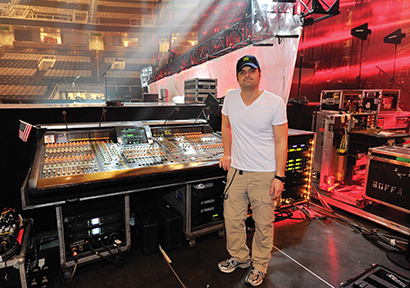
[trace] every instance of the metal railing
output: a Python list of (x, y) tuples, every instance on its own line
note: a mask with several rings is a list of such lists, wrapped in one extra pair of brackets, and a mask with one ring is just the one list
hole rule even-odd
[(88, 11), (83, 11), (67, 9), (63, 9), (40, 7), (35, 7), (24, 5), (13, 5), (9, 2), (2, 10), (2, 16), (14, 18), (20, 18), (40, 20), (53, 21), (57, 22), (64, 21), (64, 22), (104, 24), (123, 26), (132, 26), (151, 27), (156, 26), (158, 21), (156, 16), (152, 17), (152, 15), (141, 15), (130, 17), (122, 17), (114, 15), (108, 15), (90, 16)]

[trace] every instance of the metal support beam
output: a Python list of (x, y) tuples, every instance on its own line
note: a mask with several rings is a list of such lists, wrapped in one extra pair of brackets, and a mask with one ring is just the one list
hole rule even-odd
[(248, 15), (226, 29), (200, 44), (186, 53), (178, 57), (168, 64), (159, 70), (152, 73), (149, 82), (150, 83), (157, 81), (163, 78), (185, 70), (214, 58), (221, 56), (235, 50), (243, 47), (252, 43), (252, 22), (251, 24), (252, 15)]
[[(235, 23), (223, 31), (210, 38), (192, 49), (186, 53), (173, 60), (165, 66), (151, 74), (148, 83), (152, 83), (212, 59), (221, 56), (238, 49), (268, 39), (276, 37), (280, 45), (282, 38), (298, 37), (298, 35), (279, 34), (272, 32), (274, 29), (270, 30), (272, 24), (264, 22), (263, 18), (269, 22), (269, 17), (274, 14), (283, 15), (290, 11), (281, 11), (282, 7), (289, 8), (289, 1), (274, 1), (272, 8), (275, 8), (271, 11), (261, 10), (256, 0), (249, 0), (249, 5), (241, 20)], [(290, 26), (294, 25), (297, 26), (299, 21), (304, 26), (310, 25), (336, 15), (340, 14), (339, 5), (340, 0), (336, 0), (330, 6), (323, 0), (309, 0), (307, 5), (301, 0), (295, 1), (291, 3), (293, 11), (290, 16), (296, 19), (293, 24), (281, 24)], [(252, 29), (256, 24), (261, 24), (261, 31), (266, 31), (259, 34)], [(300, 14), (296, 15), (296, 2), (300, 3), (302, 10)]]
[[(301, 16), (303, 17), (305, 24), (309, 25), (325, 20), (336, 15), (340, 14), (340, 10), (339, 6), (340, 0), (335, 0), (332, 4), (328, 4), (325, 0), (316, 0), (308, 1), (308, 4), (306, 4), (301, 0), (300, 3), (304, 9), (302, 9)], [(310, 2), (310, 8), (308, 5)]]

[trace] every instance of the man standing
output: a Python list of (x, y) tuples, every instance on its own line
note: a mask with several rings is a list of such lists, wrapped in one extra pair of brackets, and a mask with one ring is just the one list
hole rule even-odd
[[(234, 89), (227, 92), (222, 110), (222, 139), (224, 147), (224, 154), (219, 163), (220, 167), (228, 171), (227, 182), (224, 193), (224, 211), (227, 245), (227, 249), (231, 258), (218, 263), (219, 270), (225, 273), (231, 273), (237, 268), (245, 268), (252, 267), (245, 277), (245, 281), (255, 287), (262, 283), (267, 271), (273, 244), (273, 228), (275, 201), (280, 199), (284, 187), (287, 150), (288, 129), (285, 103), (280, 97), (274, 94), (260, 89), (261, 71), (258, 60), (253, 55), (246, 55), (239, 59), (236, 66), (237, 80), (241, 89)], [(247, 215), (249, 202), (252, 208), (252, 216), (255, 223), (255, 233), (253, 238), (251, 254), (246, 244), (246, 231), (245, 222)]]

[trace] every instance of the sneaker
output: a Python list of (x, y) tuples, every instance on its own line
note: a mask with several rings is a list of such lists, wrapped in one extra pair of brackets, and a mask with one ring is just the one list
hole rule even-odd
[(252, 268), (247, 274), (245, 277), (245, 282), (251, 285), (252, 286), (258, 286), (262, 283), (265, 276), (265, 273), (264, 273), (260, 271), (255, 268)]
[(232, 257), (232, 258), (225, 260), (217, 264), (220, 271), (225, 273), (229, 273), (233, 272), (236, 268), (247, 268), (251, 266), (251, 261), (249, 260), (243, 263), (239, 262)]

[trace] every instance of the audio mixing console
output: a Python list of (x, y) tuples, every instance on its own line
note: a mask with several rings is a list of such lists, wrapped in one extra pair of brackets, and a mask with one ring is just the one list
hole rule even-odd
[(187, 169), (209, 165), (216, 165), (223, 153), (222, 139), (207, 125), (187, 126), (169, 128), (155, 127), (151, 128), (147, 125), (135, 126), (117, 127), (94, 130), (47, 131), (39, 142), (29, 181), (29, 194), (39, 196), (43, 192), (62, 187), (66, 187), (116, 179), (135, 177), (142, 175)]
[[(34, 160), (27, 180), (23, 186), (25, 202), (36, 205), (71, 199), (99, 196), (105, 194), (129, 193), (171, 186), (206, 178), (223, 177), (227, 173), (218, 167), (218, 163), (223, 154), (222, 138), (208, 125), (201, 123), (159, 126), (138, 123), (134, 124), (115, 125), (99, 129), (79, 128), (71, 130), (49, 128), (39, 140)], [(288, 150), (288, 159), (286, 167), (287, 179), (282, 197), (282, 203), (301, 203), (309, 200), (310, 196), (313, 152), (315, 133), (306, 131), (289, 129)]]

